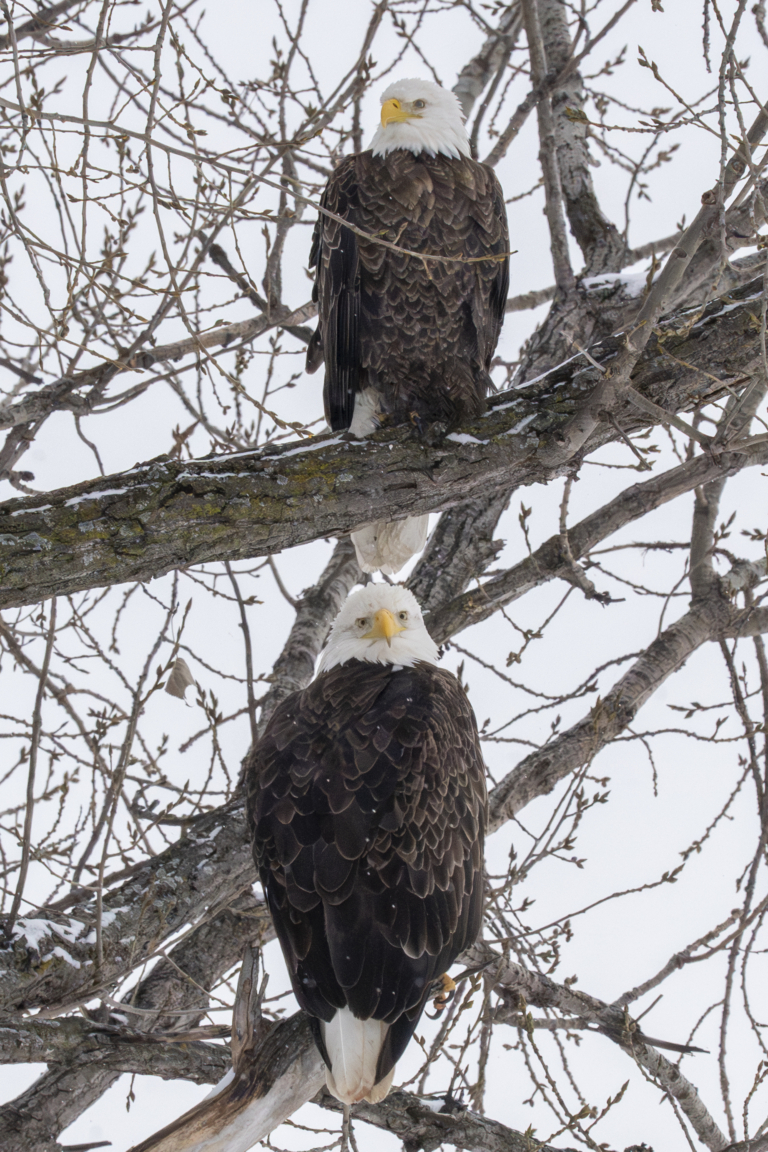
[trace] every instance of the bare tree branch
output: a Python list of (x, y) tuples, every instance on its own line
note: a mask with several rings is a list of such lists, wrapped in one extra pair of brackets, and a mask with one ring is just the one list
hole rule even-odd
[[(487, 415), (433, 447), (401, 429), (379, 433), (362, 443), (341, 436), (319, 437), (310, 446), (282, 446), (195, 462), (156, 461), (128, 473), (50, 493), (42, 505), (38, 496), (0, 504), (0, 607), (32, 602), (43, 596), (129, 580), (145, 580), (182, 566), (268, 554), (314, 539), (346, 532), (365, 522), (373, 498), (381, 512), (396, 518), (450, 507), (494, 483), (509, 487), (551, 479), (571, 460), (571, 431), (582, 418), (563, 415), (591, 391), (586, 417), (589, 433), (579, 439), (588, 452), (616, 438), (616, 430), (593, 415), (597, 369), (583, 367), (576, 358), (528, 388), (498, 397)], [(744, 288), (739, 306), (712, 304), (688, 332), (663, 331), (663, 353), (655, 336), (631, 378), (636, 391), (650, 390), (668, 413), (685, 410), (719, 396), (730, 380), (737, 387), (759, 364), (759, 338), (752, 321), (755, 289)], [(647, 422), (627, 398), (614, 417), (629, 432)], [(594, 348), (594, 355), (612, 363), (617, 359), (616, 341)], [(549, 445), (531, 456), (533, 437)]]
[[(734, 475), (743, 468), (768, 463), (768, 443), (760, 441), (754, 444), (749, 455), (740, 453), (703, 454), (674, 469), (624, 490), (618, 497), (567, 531), (573, 558), (582, 559), (599, 543), (621, 528), (680, 495), (722, 477)], [(483, 582), (479, 587), (442, 604), (428, 615), (429, 631), (438, 642), (442, 642), (463, 628), (486, 619), (501, 607), (507, 605), (550, 579), (565, 578), (567, 567), (562, 555), (560, 536), (556, 534), (512, 568)]]

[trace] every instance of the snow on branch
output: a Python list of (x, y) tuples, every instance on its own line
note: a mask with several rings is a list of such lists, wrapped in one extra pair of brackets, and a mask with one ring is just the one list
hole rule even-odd
[[(593, 405), (592, 394), (613, 360), (622, 356), (620, 341), (612, 338), (593, 348), (587, 360), (580, 353), (532, 384), (496, 397), (488, 413), (458, 432), (421, 438), (406, 428), (383, 431), (362, 442), (343, 434), (188, 462), (159, 458), (125, 472), (42, 495), (11, 500), (0, 506), (0, 608), (31, 603), (50, 596), (128, 581), (151, 579), (181, 566), (267, 555), (319, 538), (346, 533), (370, 519), (371, 510), (390, 518), (448, 509), (495, 485), (513, 486), (549, 480), (573, 464), (574, 454), (561, 451), (561, 428), (573, 428), (583, 404)], [(649, 340), (632, 375), (632, 391), (656, 405), (651, 417), (626, 396), (608, 421), (597, 421), (578, 451), (582, 456), (637, 429), (699, 406), (745, 384), (760, 364), (760, 342), (755, 307), (762, 284), (756, 280), (730, 299), (714, 302), (703, 311), (675, 316)]]

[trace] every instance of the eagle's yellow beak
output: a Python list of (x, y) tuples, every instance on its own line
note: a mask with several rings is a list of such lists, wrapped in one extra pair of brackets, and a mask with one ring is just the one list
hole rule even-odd
[(409, 113), (404, 109), (399, 100), (392, 98), (383, 103), (381, 109), (381, 124), (385, 127), (389, 124), (395, 122), (405, 122), (410, 118)]
[(405, 628), (397, 623), (392, 613), (386, 609), (380, 609), (375, 613), (373, 626), (369, 632), (363, 635), (362, 639), (386, 639), (388, 646), (391, 646), (391, 639)]

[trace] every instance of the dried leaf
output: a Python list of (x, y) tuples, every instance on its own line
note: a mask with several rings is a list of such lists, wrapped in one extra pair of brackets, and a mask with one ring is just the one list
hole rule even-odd
[(572, 122), (580, 122), (589, 123), (589, 119), (585, 112), (581, 109), (576, 108), (566, 107), (565, 111), (565, 115), (568, 120)]
[(165, 687), (165, 691), (172, 696), (185, 699), (185, 693), (188, 688), (195, 685), (195, 681), (185, 660), (179, 657), (175, 661), (168, 680)]

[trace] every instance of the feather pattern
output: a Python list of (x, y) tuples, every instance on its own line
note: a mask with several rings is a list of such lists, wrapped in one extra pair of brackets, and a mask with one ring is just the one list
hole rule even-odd
[(321, 206), (366, 232), (413, 251), (452, 258), (444, 262), (419, 260), (360, 237), (343, 224), (321, 213), (315, 228), (309, 266), (317, 268), (313, 298), (319, 303), (319, 321), (308, 350), (307, 369), (311, 372), (325, 363), (325, 415), (333, 430), (349, 428), (354, 416), (356, 394), (367, 388), (376, 392), (382, 417), (394, 423), (445, 421), (450, 426), (481, 412), (491, 383), (489, 369), (503, 320), (508, 288), (508, 231), (502, 190), (492, 169), (465, 156), (417, 154), (401, 147), (381, 156), (366, 151), (343, 160), (327, 183)]
[(275, 711), (247, 766), (248, 805), (255, 859), (299, 1004), (317, 1020), (316, 1038), (330, 1071), (329, 1086), (341, 1099), (373, 1097), (407, 1045), (428, 998), (431, 984), (477, 936), (481, 922), (483, 838), (487, 818), (484, 770), (474, 716), (465, 693), (452, 674), (427, 662), (406, 667), (353, 659), (323, 671), (309, 687), (285, 700)]

